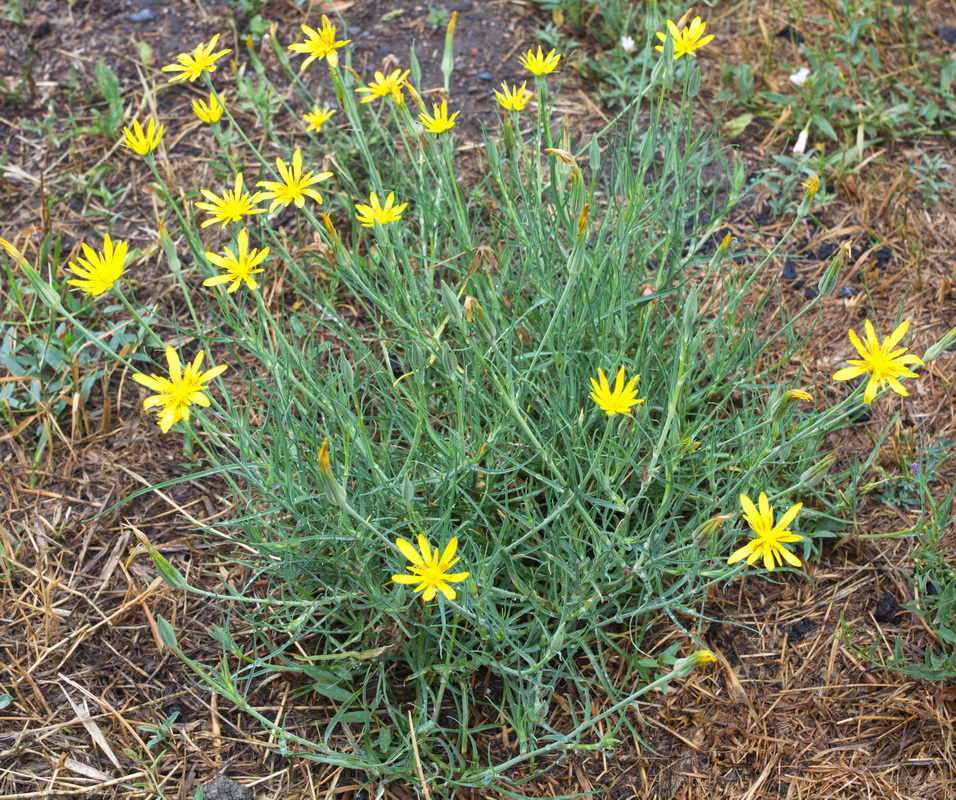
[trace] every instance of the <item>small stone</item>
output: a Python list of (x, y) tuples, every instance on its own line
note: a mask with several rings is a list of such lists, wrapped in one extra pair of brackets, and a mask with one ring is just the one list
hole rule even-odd
[(38, 24), (31, 34), (31, 38), (35, 40), (47, 36), (52, 30), (52, 25), (47, 19)]
[(797, 30), (789, 25), (785, 25), (781, 30), (777, 32), (776, 36), (780, 38), (787, 38), (796, 44), (800, 44), (804, 42), (804, 36)]
[(150, 8), (145, 8), (129, 14), (128, 18), (131, 22), (138, 23), (145, 23), (155, 21), (157, 18), (155, 13)]
[(253, 790), (237, 783), (225, 776), (219, 776), (204, 787), (204, 800), (253, 800)]
[(791, 259), (787, 259), (784, 264), (782, 275), (784, 280), (792, 281), (796, 279), (798, 275), (795, 265)]
[(482, 71), (478, 73), (478, 78), (485, 81), (490, 81), (494, 79), (494, 77), (492, 73), (488, 71)]
[(884, 623), (894, 623), (898, 621), (900, 611), (902, 610), (898, 602), (892, 593), (888, 592), (880, 599), (877, 605), (874, 614), (875, 619), (879, 622)]
[(807, 287), (804, 291), (804, 295), (807, 300), (812, 300), (816, 298), (819, 294), (818, 290), (811, 287)]
[(862, 405), (851, 411), (848, 415), (849, 420), (854, 423), (865, 423), (870, 421), (872, 417), (872, 414), (868, 407)]
[(948, 44), (956, 44), (956, 27), (948, 26), (940, 26), (937, 31), (938, 34), (941, 39)]
[(838, 293), (838, 298), (843, 298), (845, 299), (853, 297), (855, 295), (855, 291), (852, 287), (848, 286), (843, 286)]
[(788, 634), (793, 641), (796, 641), (800, 639), (816, 627), (816, 623), (808, 619), (799, 620), (788, 628)]

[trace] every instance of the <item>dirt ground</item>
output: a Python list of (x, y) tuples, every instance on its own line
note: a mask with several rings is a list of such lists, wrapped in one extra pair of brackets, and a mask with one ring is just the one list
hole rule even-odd
[[(189, 583), (214, 588), (217, 548), (196, 536), (196, 527), (231, 513), (224, 487), (211, 478), (138, 496), (107, 516), (95, 515), (136, 491), (185, 473), (180, 445), (139, 412), (136, 389), (120, 369), (105, 374), (85, 402), (66, 392), (67, 412), (19, 415), (10, 430), (0, 430), (0, 693), (14, 698), (0, 713), (0, 800), (36, 797), (190, 797), (220, 774), (266, 798), (414, 798), (409, 785), (368, 786), (362, 774), (284, 759), (254, 721), (193, 686), (158, 638), (156, 616), (171, 620), (188, 655), (215, 658), (208, 625), (219, 621), (219, 609), (167, 588), (157, 576), (135, 532), (189, 564)], [(650, 750), (628, 740), (612, 752), (567, 755), (544, 777), (519, 789), (529, 795), (660, 799), (943, 800), (956, 797), (956, 681), (926, 682), (873, 666), (864, 652), (876, 642), (877, 657), (889, 658), (898, 636), (908, 657), (921, 662), (924, 647), (939, 645), (919, 618), (894, 606), (914, 599), (909, 539), (865, 537), (913, 526), (916, 509), (871, 501), (852, 525), (853, 532), (806, 566), (807, 577), (772, 581), (748, 576), (708, 599), (705, 641), (722, 659), (717, 668), (695, 672), (676, 692), (650, 697), (631, 718)], [(96, 213), (114, 216), (113, 231), (148, 253), (136, 277), (137, 293), (177, 315), (155, 236), (156, 204), (137, 162), (92, 133), (56, 147), (56, 135), (90, 125), (94, 64), (103, 58), (117, 74), (128, 109), (150, 102), (170, 128), (186, 126), (172, 171), (188, 189), (203, 174), (201, 128), (193, 126), (188, 92), (144, 93), (145, 75), (217, 32), (239, 54), (249, 23), (222, 4), (194, 0), (27, 2), (25, 26), (0, 20), (0, 233), (33, 257), (44, 233), (59, 231), (63, 265), (95, 227)], [(917, 354), (956, 323), (953, 277), (956, 230), (951, 194), (928, 206), (913, 192), (887, 192), (905, 182), (916, 148), (954, 160), (952, 142), (930, 137), (887, 145), (885, 155), (840, 185), (819, 226), (800, 230), (791, 247), (807, 259), (778, 264), (783, 301), (797, 309), (837, 245), (849, 238), (856, 242), (852, 265), (812, 333), (807, 373), (819, 377), (814, 390), (820, 400), (845, 392), (827, 378), (847, 354), (846, 330), (874, 313), (891, 320), (902, 300)], [(443, 28), (434, 24), (441, 9), (459, 12), (452, 92), (464, 113), (463, 152), (480, 148), (480, 124), (494, 121), (489, 100), (494, 86), (525, 79), (515, 55), (530, 44), (548, 14), (524, 0), (336, 1), (349, 22), (355, 68), (363, 75), (404, 64), (413, 38), (427, 86), (439, 86)], [(953, 350), (922, 371), (909, 399), (887, 397), (835, 443), (849, 459), (867, 455), (888, 424), (893, 425), (875, 463), (886, 470), (898, 469), (920, 439), (954, 438)], [(721, 60), (746, 61), (763, 42), (736, 36), (735, 14), (753, 13), (771, 33), (782, 27), (782, 10), (761, 2), (719, 6), (710, 28), (727, 45), (701, 54), (704, 99), (718, 91)], [(759, 192), (729, 227), (751, 250), (772, 246), (784, 226), (770, 218)], [(586, 82), (569, 74), (559, 108), (579, 128), (606, 120)], [(736, 144), (741, 158), (755, 168), (785, 145), (771, 121), (757, 121)], [(290, 41), (300, 21), (316, 22), (322, 6), (270, 2), (262, 14)], [(262, 713), (284, 713), (290, 701), (290, 686), (273, 682), (257, 692)], [(101, 186), (120, 200), (84, 196), (78, 180), (103, 166)], [(504, 724), (493, 750), (504, 760), (517, 752)], [(36, 427), (46, 425), (52, 444), (34, 465)], [(956, 25), (953, 5), (930, 2), (939, 25)], [(155, 724), (176, 714), (166, 741), (150, 746)], [(324, 718), (328, 712), (300, 697), (295, 714)], [(952, 463), (938, 466), (938, 489), (952, 484), (956, 471)], [(663, 649), (680, 631), (661, 626), (658, 645)], [(956, 531), (942, 544), (956, 561)], [(242, 797), (219, 787), (206, 797)], [(142, 42), (149, 45), (152, 58), (144, 65)]]

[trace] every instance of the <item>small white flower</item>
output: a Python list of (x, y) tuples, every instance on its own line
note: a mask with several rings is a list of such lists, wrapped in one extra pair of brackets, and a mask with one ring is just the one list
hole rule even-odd
[(808, 140), (808, 130), (804, 128), (800, 133), (796, 142), (792, 150), (793, 153), (797, 154), (801, 154), (805, 153)]
[(806, 67), (801, 67), (797, 72), (789, 76), (789, 81), (798, 86), (804, 84), (810, 75), (810, 70)]
[(620, 45), (623, 50), (628, 53), (632, 52), (635, 48), (635, 41), (632, 37), (628, 35), (623, 35), (620, 40)]

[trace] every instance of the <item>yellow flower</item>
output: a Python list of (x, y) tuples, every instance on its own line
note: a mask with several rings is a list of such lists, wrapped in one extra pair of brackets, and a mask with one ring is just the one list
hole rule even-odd
[(520, 88), (516, 86), (509, 89), (506, 83), (501, 84), (503, 92), (495, 91), (495, 95), (498, 103), (507, 110), (516, 111), (520, 111), (525, 107), (532, 96), (531, 92), (526, 90), (526, 82), (522, 83)]
[(213, 276), (203, 282), (203, 286), (214, 286), (232, 281), (226, 292), (234, 293), (243, 281), (250, 290), (254, 290), (258, 287), (256, 282), (250, 275), (265, 271), (258, 267), (269, 255), (270, 251), (268, 247), (261, 250), (254, 249), (248, 250), (248, 235), (246, 230), (241, 230), (238, 237), (236, 254), (228, 247), (224, 247), (225, 255), (221, 256), (212, 252), (206, 252), (207, 259), (215, 265), (226, 271), (226, 274)]
[(320, 132), (323, 125), (336, 113), (336, 109), (325, 108), (321, 108), (317, 105), (314, 105), (312, 112), (304, 114), (303, 118), (308, 124), (306, 130), (309, 131)]
[(171, 78), (167, 82), (171, 83), (188, 79), (192, 83), (205, 72), (214, 72), (216, 68), (215, 61), (222, 56), (232, 52), (230, 48), (213, 53), (216, 44), (221, 34), (215, 34), (208, 44), (200, 43), (192, 53), (183, 53), (177, 56), (177, 64), (172, 64), (162, 67), (162, 71), (182, 73)]
[(728, 559), (728, 566), (746, 557), (748, 566), (752, 564), (762, 555), (765, 568), (770, 571), (785, 561), (796, 567), (801, 567), (802, 561), (782, 544), (803, 540), (804, 537), (790, 532), (787, 527), (795, 518), (802, 507), (802, 503), (795, 504), (784, 514), (776, 525), (773, 524), (773, 513), (765, 493), (759, 495), (759, 512), (747, 495), (740, 495), (740, 502), (744, 512), (744, 517), (756, 536), (748, 544), (734, 552)]
[(281, 205), (286, 207), (292, 202), (299, 208), (303, 208), (306, 195), (321, 204), (323, 200), (321, 194), (311, 186), (332, 177), (333, 173), (329, 172), (315, 173), (311, 170), (302, 174), (302, 158), (300, 150), (296, 149), (293, 155), (291, 169), (280, 159), (276, 160), (277, 169), (282, 179), (281, 181), (259, 181), (256, 185), (269, 191), (258, 192), (253, 199), (254, 202), (270, 199), (274, 200), (269, 209), (270, 214)]
[(378, 71), (375, 72), (374, 79), (367, 87), (360, 87), (356, 89), (356, 93), (369, 93), (359, 102), (364, 103), (372, 102), (376, 98), (390, 95), (399, 103), (402, 89), (411, 70), (408, 70), (396, 69), (387, 76)]
[[(693, 20), (690, 26), (679, 30), (676, 24), (671, 20), (667, 20), (667, 28), (674, 42), (674, 59), (676, 60), (687, 53), (696, 58), (695, 50), (704, 46), (714, 39), (714, 35), (703, 36), (706, 25), (698, 15)], [(657, 32), (656, 36), (661, 42), (665, 42), (667, 37), (664, 33)], [(659, 45), (654, 48), (658, 51), (663, 51), (663, 45)]]
[(224, 107), (220, 102), (215, 93), (210, 93), (208, 105), (202, 100), (193, 100), (192, 105), (195, 115), (202, 121), (208, 124), (213, 124), (219, 121), (224, 111)]
[(194, 203), (197, 207), (207, 211), (212, 217), (201, 224), (203, 228), (219, 222), (224, 226), (229, 222), (236, 222), (248, 215), (264, 213), (264, 209), (255, 208), (256, 200), (244, 190), (242, 172), (236, 175), (234, 190), (226, 190), (220, 198), (209, 190), (203, 188), (201, 192), (210, 202), (206, 203), (200, 202)]
[(554, 48), (545, 56), (539, 44), (538, 50), (536, 55), (531, 49), (523, 56), (519, 57), (519, 62), (535, 76), (542, 76), (552, 73), (557, 67), (562, 55), (556, 55)]
[(907, 348), (893, 349), (908, 331), (909, 322), (903, 322), (880, 345), (872, 324), (868, 319), (865, 323), (865, 337), (862, 342), (852, 329), (848, 332), (849, 339), (861, 356), (862, 360), (847, 360), (852, 366), (840, 370), (833, 375), (833, 379), (839, 381), (850, 380), (867, 372), (871, 373), (864, 395), (864, 401), (867, 405), (874, 399), (877, 391), (881, 389), (884, 382), (899, 395), (908, 396), (908, 392), (899, 381), (899, 377), (919, 377), (906, 367), (909, 365), (924, 365), (921, 359), (911, 354), (905, 354)]
[(166, 356), (170, 374), (169, 378), (154, 375), (134, 374), (132, 380), (158, 393), (143, 400), (143, 409), (160, 407), (157, 420), (164, 434), (177, 422), (183, 419), (188, 420), (190, 416), (189, 406), (196, 405), (206, 407), (210, 406), (210, 399), (202, 392), (208, 388), (205, 384), (222, 374), (228, 367), (224, 365), (214, 368), (204, 373), (200, 372), (204, 354), (201, 350), (192, 363), (188, 363), (183, 371), (178, 354), (172, 347), (166, 347)]
[(805, 390), (795, 389), (786, 391), (785, 396), (786, 400), (793, 402), (801, 401), (812, 402), (813, 400), (813, 396)]
[(415, 549), (411, 543), (401, 537), (396, 540), (397, 547), (411, 564), (407, 569), (410, 574), (393, 574), (392, 579), (395, 583), (407, 585), (416, 584), (415, 592), (424, 592), (422, 597), (425, 602), (434, 599), (437, 589), (448, 599), (453, 601), (456, 597), (456, 591), (447, 584), (463, 581), (469, 577), (469, 572), (448, 574), (448, 570), (460, 560), (455, 554), (458, 542), (457, 538), (452, 538), (440, 556), (438, 549), (432, 550), (424, 536), (418, 535), (418, 544), (421, 555)]
[(98, 253), (85, 243), (81, 245), (87, 260), (77, 258), (81, 267), (69, 262), (69, 269), (82, 280), (69, 280), (67, 283), (92, 296), (97, 296), (111, 289), (123, 273), (128, 247), (127, 242), (117, 241), (114, 246), (109, 235), (105, 235), (102, 254)]
[(375, 223), (384, 225), (401, 219), (401, 213), (407, 206), (407, 202), (393, 207), (394, 193), (389, 193), (383, 208), (376, 193), (372, 192), (370, 196), (370, 205), (356, 203), (355, 207), (359, 213), (356, 218), (363, 227), (373, 227)]
[(806, 181), (801, 184), (806, 191), (806, 197), (809, 198), (813, 197), (819, 190), (820, 184), (820, 180), (817, 176), (813, 175), (808, 177)]
[(124, 133), (123, 144), (139, 155), (145, 156), (152, 152), (159, 144), (164, 132), (164, 124), (157, 127), (155, 119), (150, 119), (145, 133), (138, 119), (132, 122), (133, 130), (124, 126)]
[(613, 392), (602, 370), (598, 369), (598, 378), (600, 383), (593, 378), (589, 379), (594, 390), (590, 395), (591, 399), (610, 417), (618, 413), (628, 414), (634, 406), (643, 404), (645, 400), (637, 398), (636, 386), (640, 378), (639, 374), (634, 376), (625, 387), (625, 369), (622, 365), (617, 374)]
[(337, 62), (336, 50), (345, 46), (350, 40), (336, 40), (336, 26), (331, 25), (327, 16), (323, 14), (321, 18), (323, 26), (318, 31), (305, 25), (300, 26), (302, 31), (306, 36), (308, 41), (291, 45), (287, 48), (293, 52), (310, 56), (301, 64), (300, 71), (304, 70), (312, 61), (317, 59), (328, 58), (330, 64), (334, 66)]
[(419, 114), (419, 118), (428, 132), (439, 134), (451, 129), (455, 126), (455, 119), (461, 112), (455, 112), (449, 119), (447, 111), (447, 101), (442, 101), (441, 105), (433, 104), (433, 116), (429, 116), (423, 113)]

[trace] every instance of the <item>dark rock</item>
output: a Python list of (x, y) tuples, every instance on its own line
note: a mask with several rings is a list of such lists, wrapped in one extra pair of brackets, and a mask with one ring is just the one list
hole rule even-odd
[(864, 406), (859, 406), (849, 413), (848, 417), (851, 422), (858, 423), (865, 423), (870, 421), (872, 417), (872, 414), (868, 407)]
[(843, 298), (850, 298), (854, 296), (855, 290), (849, 286), (845, 286), (841, 288), (836, 297)]
[(831, 242), (824, 242), (816, 249), (816, 257), (822, 261), (830, 258), (837, 249), (837, 245)]
[(875, 261), (881, 266), (885, 266), (892, 258), (892, 248), (888, 246), (884, 246), (872, 254)]
[(807, 287), (804, 291), (804, 295), (807, 300), (812, 300), (816, 298), (819, 294), (818, 290), (812, 287)]
[(884, 623), (894, 623), (898, 621), (901, 608), (898, 602), (892, 593), (888, 592), (880, 599), (877, 605), (874, 614), (875, 619), (879, 622)]
[(782, 278), (788, 281), (792, 281), (796, 279), (798, 275), (795, 265), (791, 259), (787, 259), (784, 264), (782, 274)]
[(488, 71), (482, 71), (478, 73), (478, 78), (485, 81), (490, 81), (494, 79), (494, 77), (492, 73)]
[(803, 35), (796, 29), (789, 25), (785, 25), (781, 30), (777, 32), (776, 36), (780, 38), (787, 38), (792, 42), (796, 44), (801, 44), (805, 41)]
[(47, 36), (52, 30), (52, 25), (49, 21), (45, 20), (38, 24), (31, 34), (31, 38), (35, 40)]
[(253, 790), (248, 787), (242, 786), (225, 776), (219, 776), (204, 787), (204, 800), (253, 800)]
[(941, 26), (937, 29), (937, 33), (942, 40), (948, 44), (956, 44), (956, 27), (948, 26)]
[(787, 629), (787, 632), (791, 640), (797, 641), (816, 627), (816, 623), (808, 619), (799, 620)]
[(128, 19), (132, 22), (137, 23), (145, 23), (154, 21), (158, 18), (155, 13), (150, 8), (145, 8), (128, 15)]

